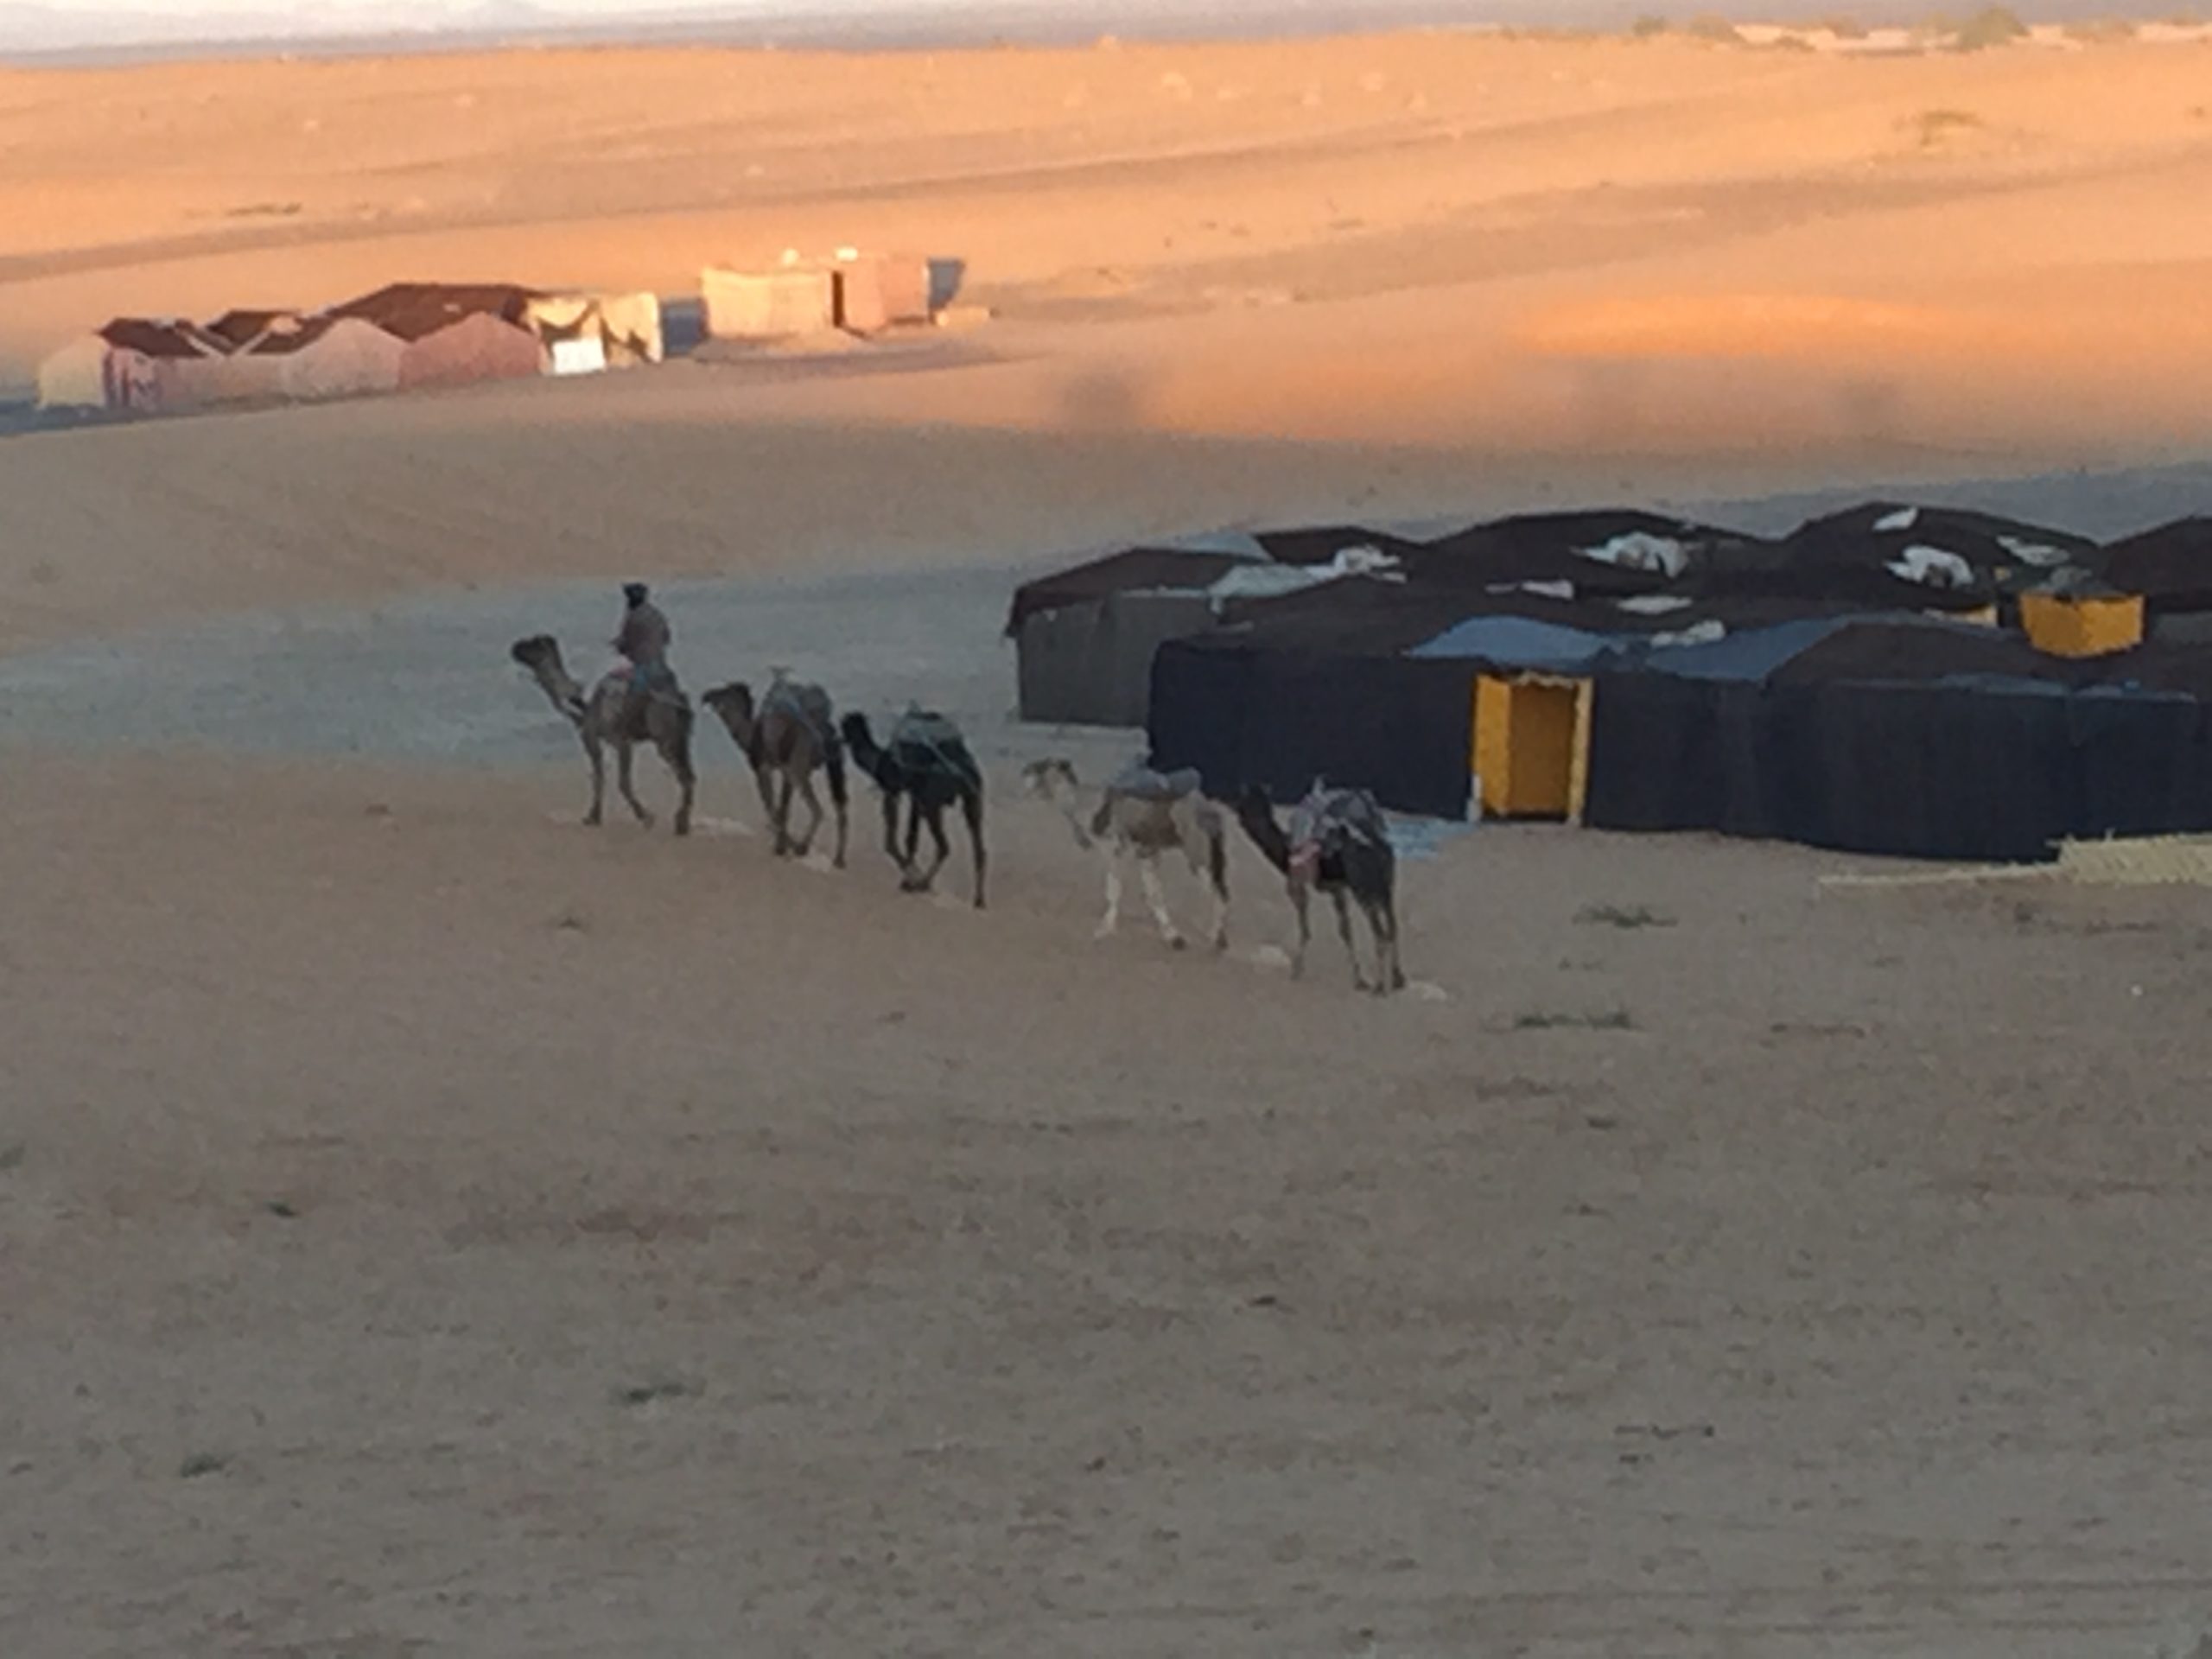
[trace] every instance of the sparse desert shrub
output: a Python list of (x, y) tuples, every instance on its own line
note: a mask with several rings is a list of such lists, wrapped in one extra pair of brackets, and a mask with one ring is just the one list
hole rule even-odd
[(1587, 1014), (1545, 1011), (1526, 1013), (1517, 1016), (1514, 1022), (1516, 1030), (1576, 1029), (1592, 1031), (1629, 1031), (1636, 1028), (1632, 1015), (1624, 1007)]
[(1645, 14), (1636, 18), (1630, 26), (1630, 33), (1632, 37), (1639, 39), (1649, 39), (1662, 35), (1669, 32), (1670, 25), (1668, 18), (1662, 15)]
[(1953, 134), (1980, 130), (1986, 124), (1980, 116), (1969, 111), (1944, 108), (1924, 110), (1901, 124), (1923, 149), (1935, 148)]
[(2068, 39), (2087, 45), (2120, 44), (2133, 41), (2137, 34), (2137, 24), (2126, 18), (2114, 17), (2085, 20), (2067, 24), (2064, 32)]
[(1701, 13), (1683, 25), (1682, 33), (1691, 38), (1723, 44), (1741, 44), (1742, 39), (1732, 22), (1716, 13)]
[(2003, 7), (1991, 7), (1974, 16), (1959, 27), (1953, 43), (1955, 49), (1963, 52), (1977, 51), (2006, 45), (2028, 37), (2030, 30), (2013, 11)]
[(1622, 906), (1611, 904), (1593, 904), (1579, 910), (1574, 918), (1576, 924), (1586, 925), (1607, 925), (1623, 929), (1673, 926), (1675, 918), (1645, 906)]
[(1831, 16), (1821, 19), (1817, 25), (1839, 40), (1860, 40), (1866, 38), (1868, 32), (1865, 25), (1854, 16), (1846, 15)]
[(645, 1407), (662, 1401), (682, 1399), (696, 1395), (698, 1391), (696, 1387), (681, 1380), (667, 1377), (657, 1377), (641, 1382), (620, 1388), (614, 1391), (616, 1403), (627, 1407)]

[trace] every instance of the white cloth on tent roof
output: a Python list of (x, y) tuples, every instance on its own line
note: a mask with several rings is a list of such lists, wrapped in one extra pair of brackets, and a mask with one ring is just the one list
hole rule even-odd
[(1351, 576), (1371, 576), (1382, 580), (1403, 581), (1398, 559), (1367, 544), (1344, 547), (1325, 563), (1297, 564), (1272, 562), (1240, 566), (1224, 574), (1205, 590), (1217, 604), (1230, 599), (1275, 597)]

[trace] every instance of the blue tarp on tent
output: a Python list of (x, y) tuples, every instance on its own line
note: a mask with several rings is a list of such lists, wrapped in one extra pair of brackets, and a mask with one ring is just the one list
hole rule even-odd
[(1637, 667), (1688, 678), (1733, 681), (1761, 681), (1783, 664), (1853, 620), (1844, 616), (1799, 620), (1731, 633), (1718, 640), (1705, 644), (1658, 646), (1644, 653)]
[(1643, 636), (1605, 634), (1520, 616), (1502, 614), (1470, 617), (1406, 653), (1418, 659), (1483, 660), (1503, 668), (1565, 675), (1588, 674), (1605, 658), (1626, 656), (1643, 642)]

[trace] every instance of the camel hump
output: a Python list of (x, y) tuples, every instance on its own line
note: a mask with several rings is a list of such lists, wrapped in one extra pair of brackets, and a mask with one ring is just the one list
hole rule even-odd
[(932, 710), (911, 706), (900, 717), (893, 731), (894, 741), (931, 745), (942, 745), (963, 741), (957, 725), (949, 717)]
[(1358, 840), (1387, 848), (1390, 845), (1387, 823), (1373, 795), (1363, 789), (1317, 785), (1294, 810), (1290, 838), (1295, 847), (1338, 846), (1349, 840)]
[(778, 669), (761, 701), (761, 715), (773, 714), (810, 728), (818, 743), (826, 746), (836, 741), (831, 700), (819, 685), (791, 681), (784, 677), (789, 671)]
[(1141, 763), (1135, 763), (1125, 768), (1108, 786), (1109, 793), (1141, 800), (1172, 802), (1198, 792), (1202, 785), (1202, 775), (1195, 767), (1163, 772)]

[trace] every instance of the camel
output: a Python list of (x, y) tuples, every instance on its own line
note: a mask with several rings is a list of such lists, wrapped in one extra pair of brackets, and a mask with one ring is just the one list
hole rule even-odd
[[(974, 857), (974, 907), (985, 908), (986, 853), (982, 831), (983, 793), (981, 770), (955, 724), (946, 716), (911, 705), (892, 730), (886, 746), (879, 747), (864, 715), (847, 714), (840, 728), (855, 765), (875, 782), (882, 794), (887, 851), (901, 869), (901, 891), (928, 892), (950, 852), (943, 822), (946, 808), (957, 803), (965, 817)], [(925, 824), (934, 840), (937, 858), (926, 872), (916, 870), (919, 832)], [(900, 799), (908, 802), (909, 816), (902, 853), (897, 828)]]
[[(816, 770), (825, 770), (836, 822), (835, 867), (845, 868), (848, 835), (848, 795), (843, 748), (834, 723), (831, 700), (819, 685), (789, 681), (781, 668), (772, 670), (772, 682), (756, 709), (749, 686), (739, 682), (703, 692), (701, 703), (719, 716), (753, 769), (766, 816), (774, 829), (774, 855), (805, 858), (825, 817), (812, 781)], [(794, 837), (789, 830), (794, 793), (806, 806), (811, 817), (804, 835)]]
[[(1294, 811), (1288, 831), (1277, 820), (1265, 789), (1253, 785), (1236, 800), (1236, 813), (1250, 839), (1272, 865), (1283, 873), (1298, 920), (1298, 938), (1291, 965), (1294, 976), (1300, 975), (1310, 936), (1308, 899), (1316, 888), (1334, 899), (1342, 938), (1351, 959), (1355, 988), (1386, 995), (1407, 983), (1400, 964), (1395, 897), (1395, 855), (1382, 812), (1373, 796), (1364, 790), (1326, 787), (1317, 779), (1313, 790)], [(1375, 984), (1368, 985), (1353, 937), (1347, 898), (1358, 903), (1374, 940), (1377, 970)]]
[(1215, 895), (1212, 950), (1227, 950), (1229, 907), (1225, 823), (1220, 810), (1200, 795), (1200, 776), (1195, 770), (1166, 774), (1135, 767), (1104, 786), (1087, 823), (1078, 810), (1080, 787), (1072, 765), (1063, 758), (1034, 761), (1023, 769), (1023, 786), (1031, 794), (1058, 805), (1066, 817), (1079, 848), (1099, 847), (1103, 857), (1106, 909), (1093, 937), (1104, 939), (1116, 931), (1122, 891), (1121, 862), (1134, 856), (1149, 908), (1167, 945), (1178, 950), (1186, 944), (1167, 912), (1158, 867), (1162, 854), (1179, 848), (1195, 875), (1204, 874)]
[(592, 769), (592, 802), (583, 823), (594, 827), (602, 823), (605, 748), (612, 747), (616, 756), (618, 788), (640, 823), (651, 826), (653, 816), (637, 798), (632, 783), (632, 751), (638, 745), (651, 742), (675, 778), (682, 794), (674, 820), (674, 833), (680, 836), (690, 833), (696, 785), (690, 752), (693, 710), (680, 691), (652, 694), (632, 703), (627, 675), (618, 669), (602, 677), (588, 693), (566, 670), (558, 645), (550, 635), (536, 635), (516, 642), (511, 648), (512, 658), (531, 673), (556, 709), (575, 727)]

